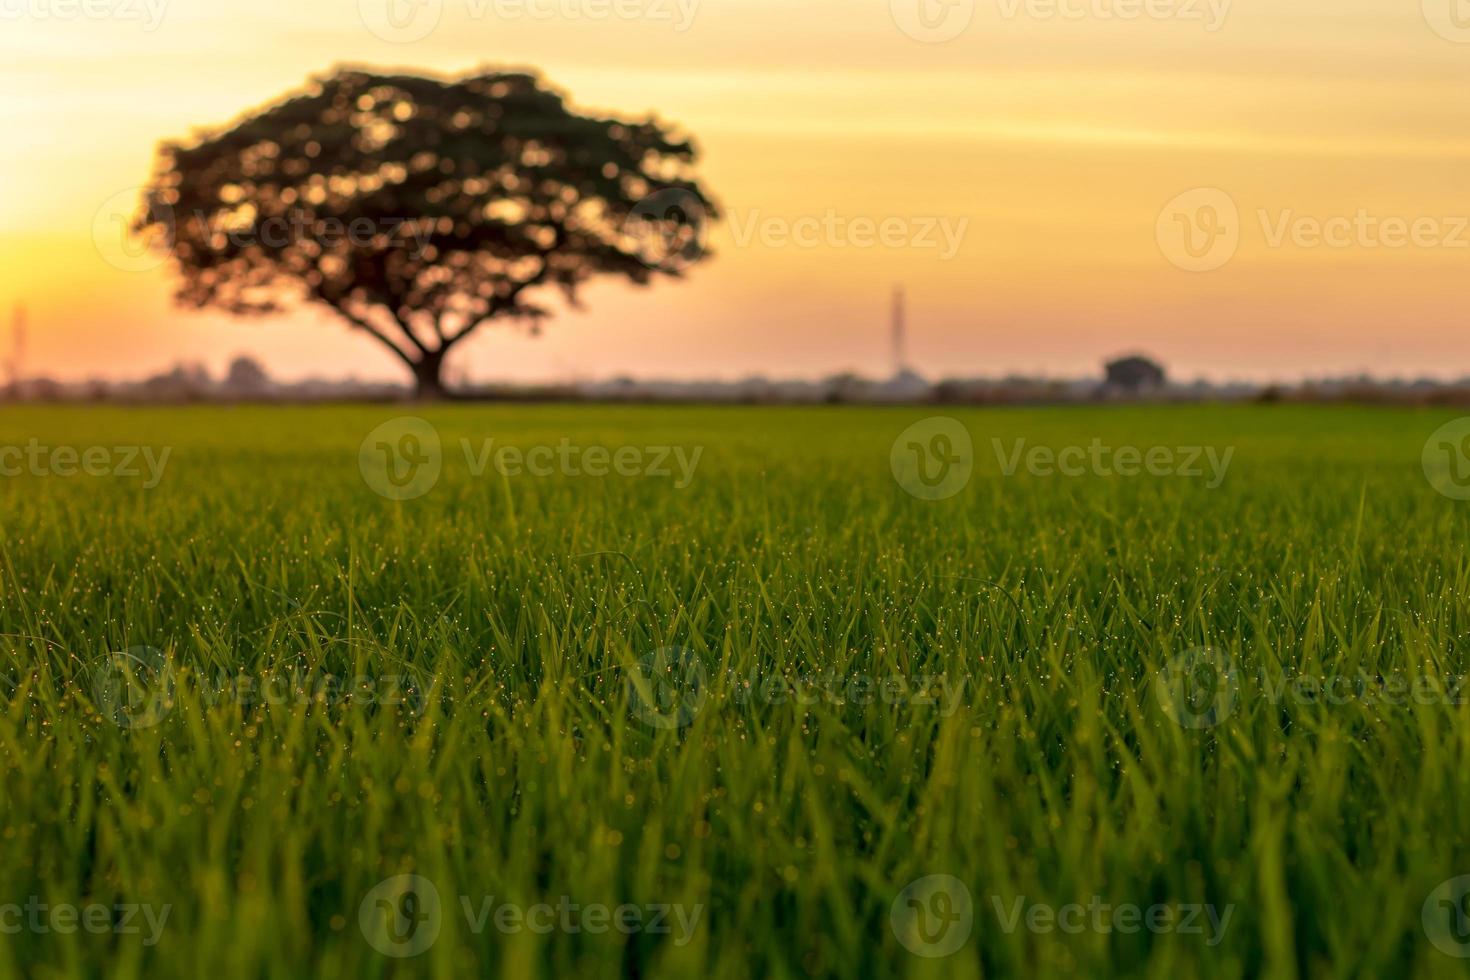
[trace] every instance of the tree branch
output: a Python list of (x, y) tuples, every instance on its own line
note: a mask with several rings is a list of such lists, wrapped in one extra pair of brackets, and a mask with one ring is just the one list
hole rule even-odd
[(446, 349), (486, 323), (508, 310), (514, 310), (520, 295), (527, 289), (543, 283), (550, 274), (551, 264), (543, 254), (541, 268), (536, 275), (516, 285), (505, 297), (494, 300), (484, 316), (467, 322), (463, 327), (445, 340), (441, 350)]
[(334, 304), (333, 308), (355, 328), (364, 331), (378, 340), (397, 356), (401, 361), (411, 368), (416, 368), (417, 362), (388, 336), (377, 329), (371, 323), (349, 311), (345, 307)]
[(417, 336), (413, 330), (410, 323), (390, 310), (390, 316), (399, 329), (415, 348), (425, 355), (433, 353)]

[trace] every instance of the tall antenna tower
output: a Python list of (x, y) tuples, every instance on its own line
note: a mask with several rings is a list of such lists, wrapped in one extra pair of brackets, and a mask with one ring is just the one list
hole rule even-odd
[(895, 376), (907, 370), (905, 293), (901, 285), (894, 290), (892, 312), (892, 347), (893, 371)]

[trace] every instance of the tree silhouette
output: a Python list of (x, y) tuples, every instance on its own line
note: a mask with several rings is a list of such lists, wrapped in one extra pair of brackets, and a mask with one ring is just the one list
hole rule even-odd
[(659, 274), (677, 276), (704, 256), (703, 233), (716, 208), (692, 176), (695, 145), (652, 119), (638, 122), (578, 115), (532, 74), (488, 72), (449, 81), (413, 75), (380, 75), (348, 69), (314, 81), (303, 91), (189, 143), (163, 143), (135, 230), (166, 242), (181, 276), (176, 299), (192, 308), (216, 307), (241, 315), (272, 313), (295, 301), (324, 304), (389, 350), (412, 370), (422, 398), (443, 397), (443, 360), (452, 347), (494, 319), (512, 320), (536, 332), (547, 310), (532, 297), (539, 287), (557, 288), (575, 306), (578, 286), (598, 274), (617, 275), (644, 286)]

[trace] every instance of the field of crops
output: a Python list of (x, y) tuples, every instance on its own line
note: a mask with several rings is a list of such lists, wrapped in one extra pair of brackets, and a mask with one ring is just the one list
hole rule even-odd
[(6, 408), (0, 434), (0, 976), (235, 977), (1192, 977), (1463, 976), (1470, 947), (1470, 691), (1469, 503), (1458, 499), (1456, 412), (1280, 406), (1029, 409), (717, 408), (450, 405), (293, 408)]

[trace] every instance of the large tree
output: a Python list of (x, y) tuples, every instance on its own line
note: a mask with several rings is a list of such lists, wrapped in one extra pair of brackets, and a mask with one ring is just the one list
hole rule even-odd
[(704, 256), (703, 233), (716, 208), (692, 176), (695, 145), (654, 120), (634, 121), (580, 115), (568, 109), (561, 95), (527, 73), (484, 72), (453, 80), (342, 70), (221, 130), (162, 146), (136, 228), (165, 242), (182, 276), (176, 298), (186, 306), (262, 315), (301, 301), (323, 304), (390, 351), (413, 371), (420, 398), (442, 397), (444, 356), (484, 324), (503, 318), (537, 330), (547, 308), (534, 300), (538, 286), (558, 290), (574, 305), (578, 285), (599, 274), (619, 275), (643, 286), (660, 273), (675, 276)]

